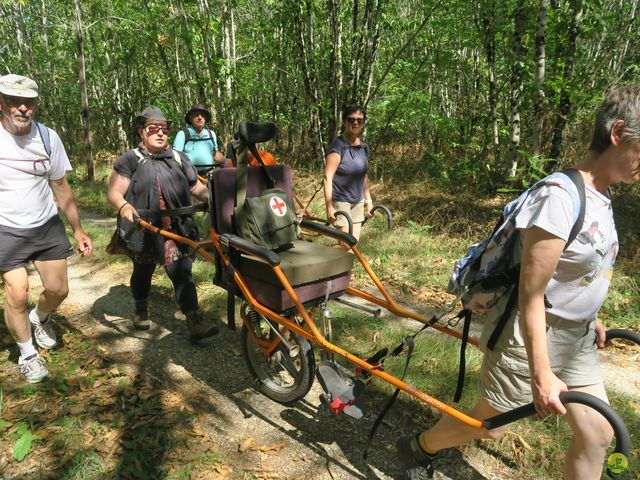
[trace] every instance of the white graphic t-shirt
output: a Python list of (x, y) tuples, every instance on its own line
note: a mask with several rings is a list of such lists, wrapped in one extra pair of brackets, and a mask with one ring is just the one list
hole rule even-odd
[(51, 158), (48, 157), (36, 125), (32, 122), (30, 134), (19, 136), (13, 135), (5, 130), (0, 123), (0, 225), (16, 228), (33, 228), (44, 224), (58, 212), (48, 180), (58, 180), (65, 176), (65, 172), (72, 169), (64, 147), (58, 135), (53, 130), (49, 129), (51, 145)]
[[(585, 188), (586, 200), (585, 219), (581, 230), (577, 237), (562, 254), (555, 272), (545, 292), (552, 307), (546, 311), (565, 319), (579, 321), (594, 319), (607, 294), (618, 249), (618, 239), (610, 199), (586, 184)], [(532, 193), (516, 218), (516, 228), (525, 229), (536, 226), (562, 239), (567, 239), (573, 226), (573, 202), (570, 194), (560, 186), (545, 186)]]

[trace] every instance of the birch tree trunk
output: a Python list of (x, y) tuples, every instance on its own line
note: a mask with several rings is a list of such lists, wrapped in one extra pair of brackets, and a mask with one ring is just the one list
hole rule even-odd
[(536, 60), (535, 83), (535, 95), (533, 107), (533, 119), (532, 142), (531, 153), (533, 158), (539, 158), (541, 149), (545, 109), (545, 94), (544, 89), (546, 65), (546, 44), (545, 40), (546, 32), (547, 20), (548, 0), (540, 0), (539, 7), (538, 21), (535, 39), (535, 46), (536, 50), (535, 54)]
[(223, 57), (225, 61), (225, 69), (223, 83), (224, 99), (222, 103), (225, 109), (225, 116), (232, 126), (232, 129), (235, 124), (235, 116), (230, 107), (230, 103), (233, 98), (235, 88), (234, 81), (236, 60), (235, 47), (235, 19), (233, 7), (227, 6), (222, 16), (222, 28), (221, 49)]
[(87, 180), (94, 181), (94, 171), (92, 151), (92, 142), (90, 129), (89, 110), (87, 87), (85, 65), (84, 46), (81, 11), (80, 9), (79, 0), (74, 0), (77, 41), (77, 57), (78, 63), (80, 88), (82, 107), (82, 120), (84, 132), (85, 148), (87, 175)]
[(515, 8), (514, 15), (513, 53), (511, 79), (511, 96), (510, 100), (511, 112), (511, 141), (509, 151), (510, 168), (509, 173), (509, 178), (515, 178), (517, 172), (521, 135), (521, 120), (520, 115), (521, 101), (523, 74), (525, 58), (525, 46), (523, 42), (523, 36), (525, 29), (526, 18), (525, 15), (525, 0), (518, 0)]
[[(207, 0), (198, 0), (198, 10), (201, 26), (203, 32), (202, 39), (202, 46), (207, 66), (207, 70), (209, 78), (210, 90), (210, 95), (205, 103), (214, 109), (216, 113), (215, 118), (219, 124), (224, 121), (223, 110), (220, 101), (219, 89), (217, 87), (216, 69), (213, 58), (218, 56), (216, 51), (215, 42), (215, 34), (211, 31), (210, 26), (211, 18), (209, 12), (209, 8)], [(227, 131), (223, 126), (223, 131)]]
[(612, 55), (612, 60), (613, 64), (612, 69), (616, 82), (622, 75), (622, 67), (624, 64), (629, 48), (630, 41), (633, 36), (633, 29), (637, 29), (639, 27), (636, 23), (638, 0), (625, 0), (620, 2), (621, 11), (624, 12), (623, 6), (625, 4), (629, 5), (631, 11), (627, 20), (627, 25), (624, 32), (620, 37), (622, 40), (622, 48), (618, 55)]
[(328, 137), (336, 135), (341, 124), (341, 113), (340, 96), (337, 92), (342, 92), (343, 85), (342, 54), (342, 24), (339, 17), (341, 4), (341, 0), (327, 0), (327, 8), (329, 13), (330, 25), (330, 29), (332, 36), (332, 50), (330, 59), (331, 63), (331, 84), (332, 88), (335, 93), (332, 97), (332, 114), (328, 122), (327, 129)]
[[(296, 40), (300, 54), (299, 58), (301, 66), (307, 101), (309, 108), (309, 121), (312, 133), (311, 139), (312, 153), (316, 159), (320, 155), (324, 160), (325, 152), (319, 109), (320, 101), (318, 87), (317, 71), (313, 59), (313, 13), (311, 0), (307, 0), (296, 9), (295, 20)], [(305, 18), (301, 17), (304, 13)], [(304, 12), (301, 11), (304, 7)]]

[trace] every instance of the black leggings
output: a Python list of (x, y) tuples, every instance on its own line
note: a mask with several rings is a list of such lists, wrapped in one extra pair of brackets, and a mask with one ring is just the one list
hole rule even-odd
[[(183, 313), (190, 312), (198, 310), (198, 302), (196, 289), (192, 275), (192, 257), (185, 256), (165, 266), (165, 270), (174, 287), (175, 297), (176, 302)], [(146, 303), (150, 292), (152, 276), (156, 268), (156, 264), (149, 264), (137, 263), (134, 261), (130, 284), (133, 297), (136, 303)]]

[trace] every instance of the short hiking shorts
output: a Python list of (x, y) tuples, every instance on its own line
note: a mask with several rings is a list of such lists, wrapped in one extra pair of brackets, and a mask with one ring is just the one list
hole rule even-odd
[(71, 245), (66, 235), (64, 225), (59, 215), (55, 215), (44, 224), (37, 227), (22, 229), (0, 225), (0, 272), (10, 271), (19, 268), (25, 267), (28, 262), (65, 259), (73, 253)]
[[(357, 203), (353, 203), (342, 201), (332, 201), (335, 211), (343, 211), (350, 215), (352, 223), (361, 223), (365, 220), (364, 205), (364, 200)], [(333, 226), (348, 228), (348, 223), (343, 215), (338, 215)]]
[[(597, 358), (596, 349), (595, 320), (575, 321), (566, 320), (547, 313), (547, 345), (552, 371), (569, 387), (589, 386), (603, 383), (602, 371)], [(513, 338), (510, 346), (500, 345), (500, 339), (495, 349), (486, 351), (480, 371), (480, 383), (481, 393), (491, 406), (499, 411), (509, 411), (532, 401), (530, 373), (524, 344), (513, 344)]]

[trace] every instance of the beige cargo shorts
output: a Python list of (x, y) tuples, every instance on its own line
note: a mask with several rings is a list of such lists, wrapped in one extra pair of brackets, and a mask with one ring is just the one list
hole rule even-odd
[[(573, 321), (567, 320), (547, 313), (547, 343), (550, 362), (552, 370), (568, 387), (588, 386), (603, 383), (603, 376), (596, 354), (597, 348), (595, 330), (595, 320)], [(499, 338), (495, 350), (486, 350), (480, 372), (480, 383), (481, 393), (492, 407), (500, 411), (509, 411), (532, 401), (531, 381), (526, 352), (519, 330), (519, 325), (516, 325), (515, 334), (509, 338)]]

